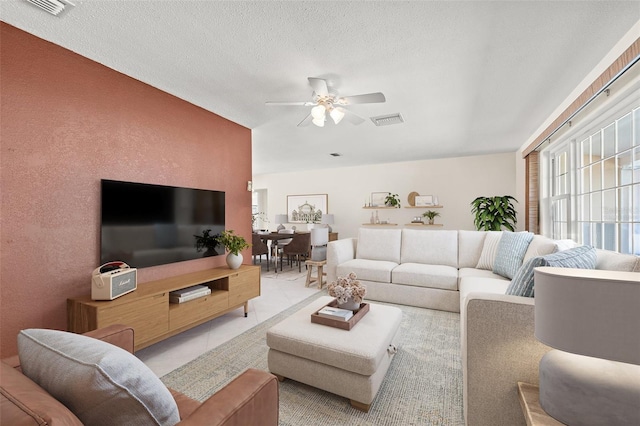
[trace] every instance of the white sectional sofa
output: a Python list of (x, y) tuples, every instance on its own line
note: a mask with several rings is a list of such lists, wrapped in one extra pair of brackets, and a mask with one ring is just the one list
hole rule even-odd
[[(330, 242), (327, 249), (327, 277), (328, 283), (353, 271), (367, 287), (367, 299), (461, 313), (461, 341), (465, 421), (467, 425), (525, 425), (517, 395), (517, 381), (538, 384), (538, 362), (549, 349), (534, 338), (534, 298), (506, 295), (511, 280), (492, 272), (490, 257), (492, 253), (489, 240), (496, 241), (499, 235), (487, 236), (488, 231), (444, 230), (386, 229), (361, 228), (357, 239), (349, 238)], [(640, 257), (598, 250), (596, 269), (640, 272)], [(548, 255), (558, 250), (562, 243), (536, 234), (528, 246), (522, 262), (538, 256)]]

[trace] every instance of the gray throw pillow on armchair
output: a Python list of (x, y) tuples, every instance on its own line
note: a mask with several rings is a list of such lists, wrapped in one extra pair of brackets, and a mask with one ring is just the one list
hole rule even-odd
[(35, 329), (27, 329), (20, 332), (18, 336), (18, 349), (22, 372), (70, 409), (84, 424), (93, 426), (108, 425), (174, 425), (180, 421), (177, 405), (169, 391), (150, 369), (136, 357), (123, 349), (105, 342), (85, 336), (55, 330)]

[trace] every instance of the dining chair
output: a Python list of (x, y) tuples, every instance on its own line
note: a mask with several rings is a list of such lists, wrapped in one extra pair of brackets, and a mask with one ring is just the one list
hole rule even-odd
[[(283, 247), (292, 242), (292, 238), (285, 238), (287, 239), (274, 240), (272, 243), (272, 256), (276, 261), (276, 272), (277, 270), (277, 260), (280, 256)], [(292, 229), (281, 229), (276, 232), (279, 234), (294, 234), (296, 230)]]
[(260, 264), (262, 261), (262, 255), (266, 255), (267, 263), (267, 271), (269, 271), (269, 249), (266, 243), (262, 239), (260, 235), (256, 233), (252, 233), (252, 253), (254, 266), (256, 263), (256, 256), (260, 256)]
[(301, 256), (305, 261), (308, 257), (311, 250), (311, 233), (298, 233), (293, 236), (292, 242), (283, 247), (281, 253), (280, 265), (282, 270), (282, 257), (286, 254), (289, 265), (294, 255), (298, 263), (299, 271), (301, 273)]

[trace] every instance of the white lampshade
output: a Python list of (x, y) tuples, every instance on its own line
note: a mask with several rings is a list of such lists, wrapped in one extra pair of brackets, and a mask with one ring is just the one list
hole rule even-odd
[(324, 127), (324, 122), (325, 122), (324, 118), (318, 119), (319, 118), (314, 118), (313, 120), (312, 118), (312, 123), (319, 127)]
[(334, 224), (334, 215), (332, 214), (323, 214), (321, 218), (321, 223), (323, 224), (327, 224), (329, 225)]
[(311, 114), (314, 119), (316, 119), (324, 121), (326, 112), (326, 109), (324, 105), (317, 105), (311, 109)]
[(334, 108), (330, 111), (330, 115), (333, 120), (335, 124), (339, 124), (340, 121), (344, 118), (345, 114), (341, 108)]
[(288, 221), (288, 215), (286, 214), (276, 214), (275, 217), (275, 223), (280, 224), (287, 223)]
[(631, 272), (542, 267), (535, 269), (535, 335), (538, 340), (547, 345), (566, 352), (609, 360), (640, 365), (640, 274)]

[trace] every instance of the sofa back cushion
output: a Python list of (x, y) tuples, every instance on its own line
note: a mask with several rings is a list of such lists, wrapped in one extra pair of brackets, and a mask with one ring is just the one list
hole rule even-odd
[(596, 269), (621, 271), (630, 272), (640, 272), (640, 257), (629, 254), (622, 254), (608, 250), (596, 249), (597, 260)]
[(21, 367), (24, 374), (43, 388), (66, 406), (86, 425), (148, 424), (153, 425), (173, 425), (180, 421), (177, 405), (169, 391), (151, 370), (133, 355), (123, 349), (105, 342), (85, 336), (54, 330), (30, 329), (21, 331), (18, 336), (18, 348)]
[(359, 230), (356, 254), (356, 259), (380, 260), (400, 263), (401, 241), (401, 229), (378, 229), (360, 228)]
[(458, 231), (454, 230), (426, 230), (402, 229), (401, 259), (401, 263), (416, 263), (434, 265), (443, 265), (458, 268)]
[(486, 232), (487, 231), (478, 231), (458, 230), (458, 268), (476, 268), (481, 254), (483, 250)]

